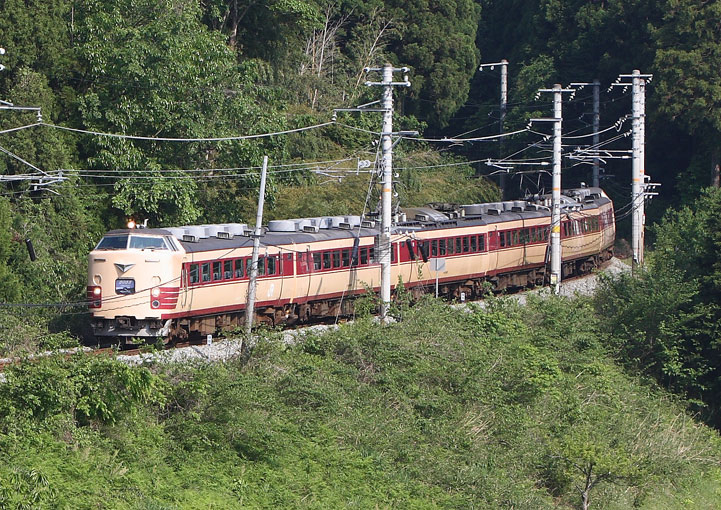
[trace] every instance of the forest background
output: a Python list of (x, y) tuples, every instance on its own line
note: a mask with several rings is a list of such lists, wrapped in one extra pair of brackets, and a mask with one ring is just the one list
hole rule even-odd
[[(249, 222), (254, 216), (262, 158), (271, 160), (266, 218), (362, 213), (375, 208), (377, 195), (371, 173), (358, 172), (358, 161), (376, 161), (379, 113), (343, 113), (331, 124), (332, 111), (378, 100), (378, 89), (365, 86), (364, 66), (408, 65), (411, 88), (397, 91), (395, 125), (429, 139), (485, 137), (499, 133), (498, 69), (478, 71), (479, 63), (509, 60), (509, 102), (504, 131), (523, 130), (529, 118), (551, 116), (549, 97), (533, 99), (539, 87), (601, 80), (601, 127), (606, 148), (627, 149), (631, 101), (629, 91), (604, 87), (635, 68), (655, 76), (646, 89), (646, 172), (663, 187), (648, 209), (649, 264), (631, 276), (607, 279), (594, 300), (536, 302), (523, 309), (502, 302), (464, 314), (430, 302), (394, 310), (400, 324), (381, 331), (369, 319), (291, 348), (269, 337), (249, 358), (218, 367), (131, 369), (110, 360), (54, 358), (13, 368), (0, 388), (0, 508), (115, 507), (141, 508), (254, 507), (401, 506), (405, 508), (530, 508), (583, 507), (592, 497), (606, 508), (713, 508), (721, 495), (718, 434), (689, 418), (687, 412), (718, 429), (721, 355), (721, 192), (713, 187), (721, 143), (721, 3), (680, 0), (337, 1), (269, 0), (0, 0), (1, 100), (42, 111), (0, 110), (0, 349), (5, 356), (76, 344), (86, 325), (86, 254), (108, 229), (122, 227), (130, 216), (158, 227), (194, 223)], [(395, 146), (398, 201), (403, 207), (437, 201), (468, 203), (499, 199), (495, 168), (484, 164), (488, 158), (550, 160), (540, 126), (499, 142), (443, 143), (405, 139)], [(630, 160), (604, 160), (602, 185), (616, 203), (620, 238), (629, 231)], [(567, 153), (590, 140), (591, 94), (587, 87), (563, 105)], [(523, 166), (507, 175), (509, 196), (548, 189), (548, 174)], [(590, 182), (590, 167), (564, 157), (564, 187)], [(324, 126), (269, 138), (231, 139), (238, 136), (290, 131), (316, 125)], [(222, 141), (182, 142), (158, 138), (229, 138)], [(38, 259), (31, 261), (24, 240), (31, 239)]]
[[(358, 160), (375, 161), (379, 114), (341, 114), (338, 124), (288, 135), (254, 139), (188, 143), (108, 137), (65, 129), (153, 138), (220, 138), (285, 131), (330, 122), (333, 108), (350, 107), (378, 99), (378, 89), (364, 86), (363, 67), (391, 63), (410, 67), (411, 88), (397, 93), (396, 127), (420, 130), (426, 138), (498, 134), (498, 70), (478, 72), (479, 63), (509, 59), (510, 90), (505, 132), (523, 128), (529, 118), (549, 116), (550, 102), (533, 98), (539, 86), (599, 79), (604, 86), (635, 68), (655, 76), (648, 88), (646, 172), (664, 186), (648, 218), (659, 219), (666, 208), (691, 203), (711, 180), (711, 169), (718, 161), (721, 89), (716, 78), (721, 56), (718, 25), (719, 3), (682, 1), (456, 1), (452, 2), (355, 0), (346, 1), (130, 0), (3, 0), (0, 21), (0, 43), (8, 52), (1, 57), (0, 96), (18, 106), (41, 107), (41, 123), (34, 111), (2, 110), (0, 129), (32, 128), (3, 132), (0, 174), (5, 175), (0, 203), (0, 301), (14, 303), (78, 303), (84, 300), (86, 253), (107, 229), (123, 226), (130, 216), (154, 226), (249, 221), (254, 217), (261, 158), (268, 154), (271, 164), (267, 218), (357, 213), (377, 207), (367, 173), (352, 175)], [(498, 198), (498, 190), (486, 176), (497, 170), (482, 163), (486, 158), (549, 159), (538, 134), (524, 133), (498, 143), (437, 144), (406, 140), (396, 146), (399, 204), (416, 205), (431, 201), (475, 202)], [(630, 200), (628, 160), (608, 160), (603, 183), (621, 210)], [(565, 133), (589, 134), (590, 93), (587, 87), (565, 109)], [(603, 130), (630, 113), (630, 93), (616, 90), (601, 95), (601, 126)], [(30, 317), (17, 323), (18, 330), (72, 320), (79, 307), (64, 307), (65, 316), (48, 307), (11, 315)], [(543, 190), (547, 176), (536, 167), (531, 174), (515, 173), (507, 178), (510, 195)], [(564, 158), (564, 186), (590, 182), (589, 166)], [(60, 184), (36, 187), (41, 172), (65, 178)], [(39, 259), (30, 263), (23, 240), (31, 239)], [(35, 180), (12, 180), (30, 174)]]

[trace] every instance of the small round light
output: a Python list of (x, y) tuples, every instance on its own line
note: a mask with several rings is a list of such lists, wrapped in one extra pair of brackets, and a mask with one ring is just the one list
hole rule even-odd
[(98, 296), (101, 294), (101, 288), (99, 287), (95, 287), (92, 292), (93, 292), (93, 295)]
[(130, 229), (134, 229), (136, 226), (136, 224), (134, 220), (132, 219), (130, 219), (127, 224), (127, 228)]
[(154, 297), (158, 297), (160, 294), (160, 289), (156, 287), (151, 290), (151, 295)]
[(154, 300), (151, 302), (151, 306), (154, 308), (158, 308), (160, 306), (160, 302), (158, 300)]

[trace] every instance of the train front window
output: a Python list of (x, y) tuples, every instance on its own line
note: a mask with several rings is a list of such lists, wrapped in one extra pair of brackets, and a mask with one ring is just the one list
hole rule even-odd
[(166, 250), (168, 249), (164, 239), (160, 237), (132, 236), (131, 235), (129, 248), (134, 249), (143, 249)]
[(118, 236), (107, 236), (103, 237), (96, 247), (95, 250), (123, 250), (127, 248), (129, 235), (120, 235)]

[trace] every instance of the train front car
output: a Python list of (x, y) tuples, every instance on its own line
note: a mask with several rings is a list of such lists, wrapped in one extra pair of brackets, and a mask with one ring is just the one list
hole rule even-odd
[(161, 319), (162, 313), (176, 308), (181, 284), (182, 259), (185, 253), (181, 244), (167, 229), (123, 229), (108, 232), (89, 255), (89, 262), (87, 296), (92, 317), (90, 322), (96, 337), (114, 337), (137, 338), (167, 336), (170, 321)]

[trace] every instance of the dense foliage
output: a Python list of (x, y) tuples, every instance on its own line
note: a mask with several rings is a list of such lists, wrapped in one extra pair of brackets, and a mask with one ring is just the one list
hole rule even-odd
[(580, 508), (584, 500), (597, 509), (711, 507), (718, 500), (721, 483), (717, 434), (685, 417), (682, 408), (662, 392), (622, 373), (607, 356), (589, 303), (552, 298), (523, 307), (498, 300), (483, 309), (456, 310), (434, 301), (393, 309), (403, 321), (382, 328), (367, 317), (328, 333), (314, 334), (291, 346), (272, 333), (261, 339), (246, 359), (211, 365), (176, 365), (133, 368), (99, 357), (52, 358), (19, 365), (6, 372), (7, 383), (0, 385), (0, 441), (3, 461), (0, 470), (0, 506), (14, 509), (29, 503), (34, 508), (408, 508)]
[(648, 268), (633, 276), (628, 275), (606, 280), (606, 287), (597, 297), (599, 312), (604, 318), (606, 328), (620, 357), (633, 368), (644, 371), (669, 388), (696, 400), (696, 404), (705, 417), (717, 427), (721, 424), (721, 408), (716, 397), (721, 389), (721, 266), (718, 256), (721, 246), (721, 227), (717, 219), (721, 213), (721, 190), (708, 188), (693, 205), (667, 215), (656, 229), (657, 243)]

